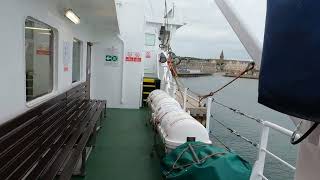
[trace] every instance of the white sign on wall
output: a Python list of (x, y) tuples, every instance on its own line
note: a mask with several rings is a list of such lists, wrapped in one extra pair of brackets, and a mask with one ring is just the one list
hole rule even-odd
[(69, 41), (64, 41), (63, 44), (63, 60), (64, 72), (68, 72), (69, 70), (70, 63), (72, 58), (72, 43), (68, 42)]

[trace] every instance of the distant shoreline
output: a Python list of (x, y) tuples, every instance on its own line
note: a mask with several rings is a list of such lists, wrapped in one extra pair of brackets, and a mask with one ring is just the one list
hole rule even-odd
[(210, 76), (214, 74), (209, 73), (178, 73), (178, 76), (181, 77), (195, 77)]
[[(249, 74), (245, 74), (243, 75), (239, 78), (253, 79), (259, 79), (259, 76), (256, 74), (251, 75)], [(227, 73), (223, 74), (223, 76), (228, 77), (234, 77), (238, 76), (238, 74), (232, 73)]]

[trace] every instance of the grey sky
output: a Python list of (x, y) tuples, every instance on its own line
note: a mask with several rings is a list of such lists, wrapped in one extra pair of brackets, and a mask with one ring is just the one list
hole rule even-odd
[[(219, 57), (221, 51), (224, 50), (225, 58), (244, 59), (251, 59), (221, 12), (215, 4), (207, 0), (174, 0), (178, 10), (183, 15), (183, 19), (188, 24), (184, 26), (177, 31), (172, 40), (172, 47), (176, 54), (182, 56), (192, 56), (206, 58), (210, 58)], [(265, 12), (265, 8), (264, 3), (266, 0), (259, 1), (255, 0), (229, 0), (235, 5), (235, 9), (246, 19), (246, 24), (262, 44), (263, 31), (263, 15)], [(253, 12), (257, 16), (252, 16)]]

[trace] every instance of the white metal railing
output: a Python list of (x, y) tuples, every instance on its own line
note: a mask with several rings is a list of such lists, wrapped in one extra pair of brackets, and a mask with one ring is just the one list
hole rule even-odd
[[(262, 129), (258, 151), (258, 155), (253, 167), (252, 172), (250, 179), (251, 180), (268, 180), (268, 178), (263, 174), (264, 172), (264, 168), (266, 157), (267, 154), (281, 163), (294, 171), (295, 171), (296, 168), (294, 166), (282, 159), (278, 156), (271, 152), (267, 149), (268, 145), (269, 132), (270, 128), (284, 135), (291, 137), (294, 133), (292, 131), (271, 122), (267, 121), (263, 121), (259, 122), (256, 123), (259, 123), (262, 127)], [(211, 131), (210, 130), (211, 110), (213, 100), (212, 96), (207, 98), (206, 107), (206, 127), (208, 131), (209, 132)], [(164, 88), (170, 95), (171, 96), (175, 98), (176, 97), (177, 89), (177, 84), (174, 82), (167, 81), (169, 82), (165, 82), (165, 88)], [(188, 88), (184, 88), (182, 94), (183, 98), (182, 107), (186, 112), (187, 110), (187, 99), (190, 98), (195, 100), (198, 101), (190, 92)], [(297, 133), (296, 138), (297, 138), (301, 137)]]
[[(255, 162), (251, 175), (250, 180), (261, 180), (263, 179), (268, 180), (268, 178), (264, 176), (264, 168), (266, 156), (267, 154), (269, 155), (283, 164), (289, 168), (295, 171), (296, 169), (294, 166), (279, 157), (271, 152), (267, 149), (268, 144), (269, 132), (270, 128), (284, 135), (291, 137), (294, 133), (292, 131), (278, 125), (274, 123), (268, 121), (264, 121), (260, 120), (262, 121), (255, 121), (261, 125), (262, 125), (262, 129), (258, 151), (258, 156)], [(210, 96), (207, 100), (207, 117), (211, 117), (211, 106), (208, 104), (212, 104), (213, 100)], [(297, 133), (296, 138), (300, 138), (300, 137), (299, 133), (298, 135)], [(208, 119), (206, 120), (210, 122), (210, 119), (206, 118)]]

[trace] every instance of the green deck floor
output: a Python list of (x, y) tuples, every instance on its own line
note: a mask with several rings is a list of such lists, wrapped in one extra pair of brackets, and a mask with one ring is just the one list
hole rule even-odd
[(150, 127), (146, 127), (145, 124), (147, 120), (147, 111), (144, 109), (137, 110), (119, 109), (107, 109), (107, 117), (103, 122), (103, 127), (99, 132), (97, 137), (96, 146), (93, 150), (87, 162), (86, 175), (85, 177), (73, 177), (73, 180), (156, 180), (161, 179), (160, 167), (159, 160), (155, 157), (151, 158), (150, 154), (153, 142), (153, 136)]

